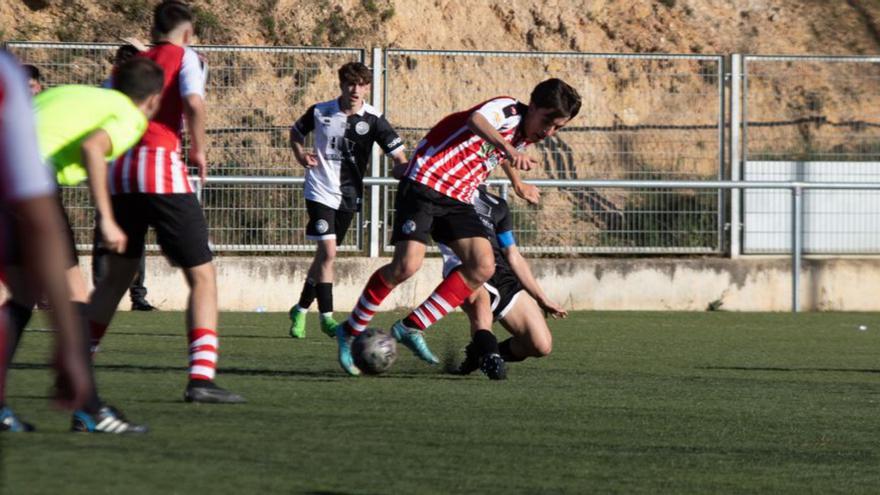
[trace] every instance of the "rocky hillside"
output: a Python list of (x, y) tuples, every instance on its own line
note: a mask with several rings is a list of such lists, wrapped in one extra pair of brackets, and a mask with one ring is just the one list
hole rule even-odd
[[(880, 3), (875, 0), (636, 0), (627, 2), (607, 0), (576, 1), (480, 0), (465, 2), (453, 0), (193, 0), (199, 16), (201, 41), (208, 44), (272, 44), (370, 47), (387, 46), (408, 48), (491, 49), (610, 52), (725, 53), (738, 52), (799, 54), (808, 53), (845, 54), (880, 53)], [(150, 8), (156, 0), (5, 0), (0, 3), (0, 38), (7, 40), (112, 41), (122, 36), (146, 36)]]

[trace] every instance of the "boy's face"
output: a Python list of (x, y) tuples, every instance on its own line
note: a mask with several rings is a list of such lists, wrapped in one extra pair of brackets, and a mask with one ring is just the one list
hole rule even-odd
[(364, 102), (366, 97), (369, 93), (371, 84), (367, 83), (353, 82), (345, 81), (340, 84), (341, 94), (341, 99), (352, 107), (359, 107)]
[(42, 86), (40, 82), (35, 79), (29, 79), (28, 83), (31, 95), (31, 96), (35, 96), (41, 92), (42, 90)]
[(524, 127), (525, 138), (532, 142), (537, 142), (554, 135), (569, 122), (570, 117), (564, 116), (561, 117), (553, 114), (559, 114), (556, 110), (548, 108), (540, 108), (531, 103), (525, 118)]

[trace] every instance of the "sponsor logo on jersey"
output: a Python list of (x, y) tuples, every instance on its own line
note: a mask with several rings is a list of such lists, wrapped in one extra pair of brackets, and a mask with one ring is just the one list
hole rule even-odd
[(394, 147), (402, 143), (402, 138), (401, 139), (399, 136), (386, 145), (389, 149)]
[(319, 234), (323, 234), (327, 233), (329, 229), (329, 225), (327, 221), (323, 219), (321, 219), (316, 222), (315, 227), (317, 231)]
[(359, 135), (365, 135), (369, 132), (370, 128), (369, 123), (365, 121), (361, 121), (356, 124), (355, 129), (356, 133)]
[(402, 226), (401, 230), (405, 235), (409, 235), (415, 232), (417, 226), (414, 220), (407, 220)]

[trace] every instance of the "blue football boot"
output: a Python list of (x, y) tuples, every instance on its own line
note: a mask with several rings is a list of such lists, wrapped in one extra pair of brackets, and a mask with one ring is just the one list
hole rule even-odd
[(439, 360), (430, 350), (423, 336), (423, 331), (417, 329), (413, 329), (406, 327), (401, 319), (392, 326), (391, 331), (392, 336), (400, 343), (408, 348), (419, 358), (431, 364), (438, 364)]
[(354, 364), (351, 349), (354, 338), (346, 329), (344, 324), (338, 324), (335, 329), (335, 333), (338, 346), (338, 361), (343, 370), (350, 375), (357, 376), (361, 374), (360, 369)]
[(36, 429), (30, 424), (19, 419), (9, 407), (0, 408), (0, 431), (19, 432), (30, 432)]

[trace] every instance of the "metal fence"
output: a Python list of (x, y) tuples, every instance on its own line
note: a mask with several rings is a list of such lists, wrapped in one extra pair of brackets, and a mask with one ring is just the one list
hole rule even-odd
[[(527, 102), (534, 85), (549, 77), (558, 77), (575, 86), (583, 97), (581, 114), (553, 138), (536, 145), (543, 167), (525, 177), (538, 179), (709, 180), (722, 178), (724, 151), (724, 89), (723, 57), (695, 55), (633, 55), (533, 52), (438, 51), (387, 49), (384, 53), (384, 99), (386, 116), (403, 134), (407, 143), (417, 143), (427, 130), (447, 114), (462, 110), (495, 96), (508, 95)], [(540, 207), (533, 208), (518, 200), (511, 201), (519, 240), (526, 251), (540, 252), (647, 253), (709, 253), (722, 251), (722, 196), (718, 190), (620, 189), (592, 189), (575, 186), (545, 189)], [(387, 251), (393, 219), (393, 208), (385, 209), (383, 240)], [(393, 206), (393, 186), (385, 202)]]
[[(206, 62), (209, 74), (207, 88), (209, 152), (210, 174), (217, 176), (302, 176), (302, 170), (289, 150), (288, 135), (290, 126), (311, 104), (336, 97), (339, 91), (336, 70), (347, 61), (364, 61), (364, 50), (284, 47), (214, 46), (193, 46)], [(282, 186), (261, 186), (251, 189), (235, 186), (206, 186), (201, 194), (215, 249), (235, 251), (301, 251), (313, 249), (313, 244), (305, 241), (306, 212), (300, 183)], [(40, 67), (47, 87), (65, 84), (100, 85), (110, 73), (117, 44), (90, 43), (86, 44), (68, 43), (10, 42), (6, 47), (24, 63), (30, 63)], [(64, 190), (78, 245), (83, 250), (91, 245), (93, 217), (89, 204), (87, 188)], [(341, 250), (354, 251), (362, 249), (362, 237), (359, 232), (347, 239)]]
[[(812, 57), (748, 55), (742, 58), (742, 169), (739, 178), (746, 181), (761, 180), (821, 182), (877, 182), (880, 178), (880, 68), (880, 57)], [(852, 254), (880, 252), (880, 191), (804, 191), (803, 220), (804, 252), (815, 254)], [(792, 229), (790, 204), (787, 191), (751, 190), (743, 194), (743, 253), (787, 253)]]
[[(536, 146), (543, 167), (526, 178), (554, 180), (716, 180), (725, 177), (725, 152), (730, 149), (730, 179), (751, 181), (880, 182), (880, 89), (880, 57), (827, 57), (731, 56), (730, 146), (727, 142), (725, 73), (723, 56), (398, 50), (374, 50), (374, 105), (383, 109), (411, 150), (427, 130), (445, 115), (503, 93), (526, 101), (534, 84), (550, 76), (563, 78), (577, 87), (584, 99), (581, 115), (554, 138)], [(794, 220), (787, 191), (764, 189), (731, 192), (729, 209), (720, 188), (602, 187), (545, 184), (541, 207), (529, 207), (517, 199), (512, 202), (518, 237), (524, 250), (551, 253), (718, 253), (727, 249), (726, 216), (730, 212), (729, 246), (732, 253), (788, 253)], [(294, 177), (303, 175), (288, 148), (288, 128), (311, 104), (337, 96), (336, 68), (348, 61), (366, 59), (364, 50), (281, 47), (197, 46), (209, 67), (208, 97), (211, 174), (216, 177)], [(304, 251), (314, 249), (305, 239), (306, 216), (300, 179), (275, 183), (241, 184), (211, 181), (200, 192), (216, 250), (227, 251)], [(880, 192), (871, 190), (805, 190), (803, 206), (804, 248), (805, 253), (879, 253), (880, 245)], [(47, 87), (63, 84), (99, 84), (108, 76), (116, 44), (10, 42), (6, 47), (23, 61), (41, 67)], [(363, 212), (341, 250), (377, 253), (389, 250), (394, 185), (368, 187)], [(83, 187), (63, 191), (80, 249), (90, 247), (93, 223), (87, 190)], [(385, 176), (389, 164), (376, 156), (372, 176)]]

